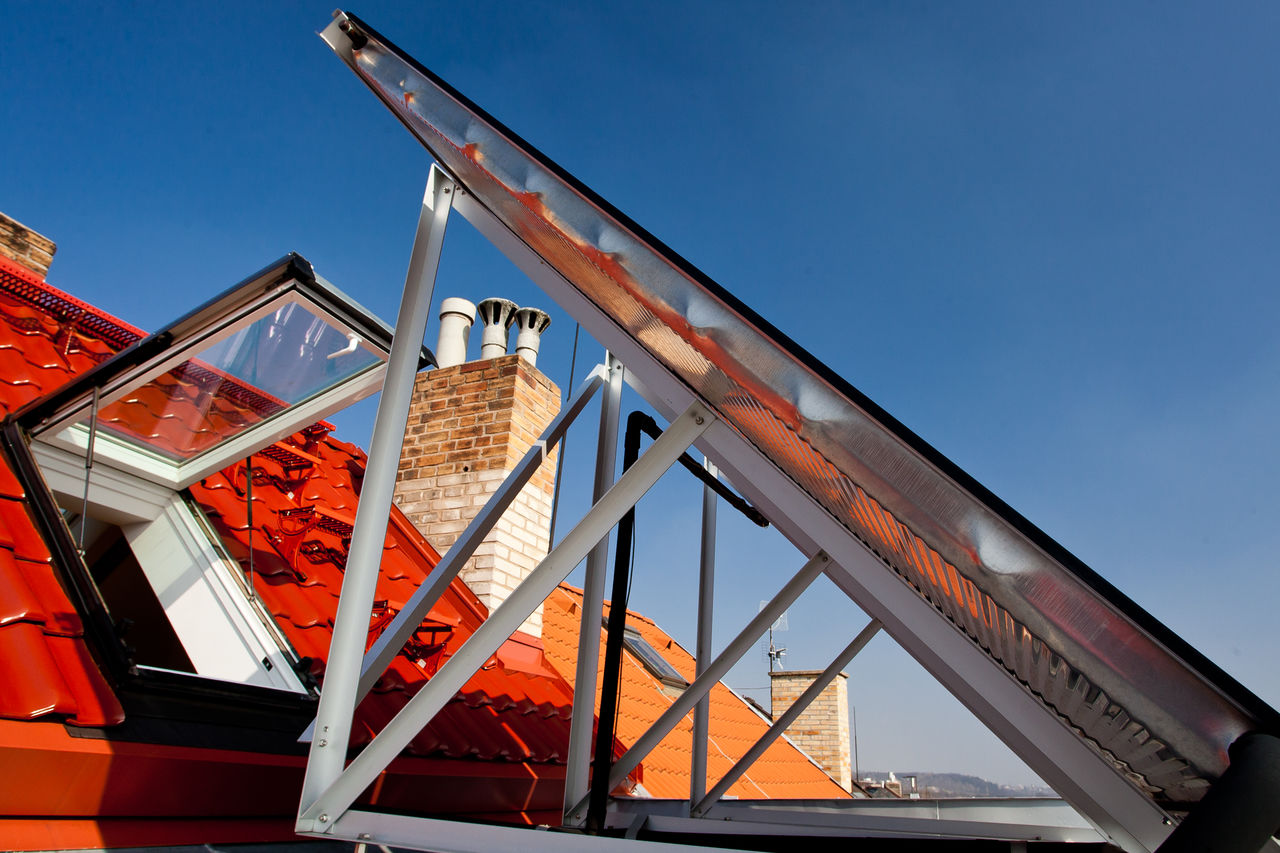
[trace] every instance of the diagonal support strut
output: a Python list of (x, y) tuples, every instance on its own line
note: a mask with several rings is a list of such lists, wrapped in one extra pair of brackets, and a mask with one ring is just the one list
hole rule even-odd
[(878, 620), (872, 619), (855, 638), (773, 724), (707, 794), (695, 803), (691, 811), (692, 817), (702, 817), (751, 766), (777, 738), (781, 736), (826, 687), (853, 659), (883, 627)]
[(300, 812), (342, 773), (354, 714), (356, 689), (378, 575), (411, 398), (448, 219), (457, 185), (433, 164), (429, 174), (370, 445), (369, 459), (356, 516), (317, 717), (320, 736), (312, 740), (300, 804)]
[[(653, 724), (614, 764), (609, 777), (609, 790), (614, 789), (624, 781), (628, 775), (695, 705), (701, 697), (707, 694), (764, 632), (830, 564), (830, 558), (822, 551), (810, 559), (726, 647), (721, 653), (694, 681)], [(584, 798), (573, 810), (574, 814), (584, 814), (588, 804)]]
[[(296, 826), (299, 832), (325, 832), (345, 811), (486, 661), (490, 658), (531, 613), (646, 492), (715, 419), (701, 403), (694, 403), (668, 427), (630, 471), (623, 475), (568, 534), (489, 617), (341, 774), (303, 809)], [(353, 684), (348, 695), (355, 695)]]

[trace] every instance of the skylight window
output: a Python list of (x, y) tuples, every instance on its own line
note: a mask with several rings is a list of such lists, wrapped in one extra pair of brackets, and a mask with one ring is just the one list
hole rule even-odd
[(300, 455), (265, 447), (380, 389), (392, 336), (389, 327), (320, 278), (300, 256), (289, 255), (163, 329), (131, 345), (14, 414), (12, 424), (31, 439), (15, 443), (29, 456), (51, 501), (42, 510), (47, 539), (56, 540), (72, 576), (105, 642), (118, 644), (131, 673), (168, 678), (194, 676), (237, 685), (306, 694), (308, 689), (293, 671), (299, 659), (186, 489), (199, 479), (261, 451), (272, 458)]
[[(205, 453), (274, 417), (380, 365), (381, 359), (353, 332), (349, 332), (300, 301), (287, 298), (266, 308), (266, 315), (222, 337), (163, 374), (120, 396), (116, 401), (100, 409), (97, 419), (98, 428), (175, 462), (184, 462)], [(77, 422), (76, 428), (89, 429), (92, 411)]]
[(686, 689), (689, 683), (636, 629), (628, 627), (624, 629), (624, 648), (648, 670), (650, 674), (668, 686)]
[(378, 390), (390, 346), (391, 330), (363, 308), (315, 275), (306, 261), (293, 254), (80, 377), (72, 386), (47, 397), (18, 415), (37, 441), (84, 456), (92, 445), (95, 464), (103, 462), (170, 488), (181, 489), (239, 459)]

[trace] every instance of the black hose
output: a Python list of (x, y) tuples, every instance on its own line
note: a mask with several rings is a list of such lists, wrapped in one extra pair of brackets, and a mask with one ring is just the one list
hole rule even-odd
[(1157, 853), (1204, 853), (1209, 850), (1224, 853), (1258, 853), (1280, 826), (1280, 738), (1264, 733), (1248, 733), (1236, 740), (1229, 749), (1230, 764), (1201, 800), (1158, 849)]
[[(620, 684), (621, 656), (624, 636), (631, 557), (634, 535), (635, 510), (633, 505), (619, 522), (612, 590), (606, 638), (605, 663), (601, 681), (601, 695), (586, 826), (588, 831), (598, 833), (603, 826), (607, 804)], [(632, 412), (628, 417), (624, 440), (623, 474), (630, 469), (639, 456), (642, 419), (653, 420), (641, 412)], [(592, 618), (592, 614), (584, 614), (584, 618)]]
[[(620, 689), (621, 663), (634, 540), (635, 512), (634, 506), (619, 521), (610, 607), (606, 633), (604, 670), (601, 677), (601, 695), (586, 824), (587, 831), (598, 833), (602, 829), (606, 812)], [(700, 480), (759, 526), (767, 526), (768, 522), (760, 512), (718, 480), (686, 453), (681, 455), (679, 462)], [(662, 433), (653, 418), (644, 412), (634, 411), (628, 416), (624, 439), (623, 474), (639, 459), (641, 434), (646, 434), (655, 439)]]

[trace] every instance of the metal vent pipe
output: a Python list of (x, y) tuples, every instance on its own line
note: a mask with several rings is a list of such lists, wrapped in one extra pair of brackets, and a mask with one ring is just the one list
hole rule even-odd
[(439, 368), (451, 367), (467, 361), (467, 346), (469, 334), (475, 318), (476, 306), (468, 300), (457, 297), (450, 297), (443, 300), (441, 305), (439, 341), (435, 353)]
[(477, 305), (478, 317), (484, 325), (482, 337), (481, 359), (486, 360), (500, 357), (506, 354), (508, 345), (508, 331), (514, 320), (518, 305), (510, 300), (493, 297), (484, 300)]
[(527, 360), (531, 366), (535, 366), (539, 349), (541, 336), (551, 323), (551, 318), (547, 313), (536, 308), (528, 307), (522, 307), (515, 312), (514, 321), (519, 330), (516, 345), (516, 352)]

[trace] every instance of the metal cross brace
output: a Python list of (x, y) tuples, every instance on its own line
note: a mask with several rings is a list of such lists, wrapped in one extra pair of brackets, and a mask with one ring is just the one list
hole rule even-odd
[(873, 618), (855, 638), (772, 725), (725, 775), (709, 793), (696, 801), (691, 809), (691, 816), (703, 817), (711, 805), (715, 804), (731, 786), (803, 712), (822, 692), (841, 670), (851, 662), (854, 658), (880, 630), (883, 625)]
[(317, 716), (319, 736), (312, 740), (300, 804), (300, 813), (339, 776), (345, 762), (362, 659), (405, 432), (414, 380), (416, 375), (448, 218), (457, 185), (434, 165), (429, 173), (370, 445), (369, 457), (353, 531)]
[[(342, 814), (473, 675), (485, 663), (536, 608), (645, 493), (715, 419), (701, 403), (695, 402), (678, 417), (630, 470), (623, 475), (562, 540), (423, 687), (331, 784), (304, 806), (297, 823), (298, 832), (322, 833)], [(322, 719), (313, 748), (326, 733)], [(356, 684), (350, 684), (347, 697), (354, 696)]]
[[(567, 405), (544, 431), (434, 568), (426, 582), (420, 585), (364, 656), (355, 702), (356, 706), (364, 698), (472, 555), (478, 546), (535, 473), (551, 450), (558, 445), (573, 422), (604, 382), (605, 367), (597, 365), (580, 385)], [(298, 740), (312, 740), (315, 721)]]
[[(766, 630), (830, 564), (830, 558), (823, 552), (818, 552), (796, 574), (726, 647), (722, 652), (694, 681), (631, 747), (614, 764), (609, 775), (609, 790), (613, 789), (624, 782), (627, 776), (694, 706), (707, 693), (727, 674), (729, 670)], [(587, 806), (585, 798), (572, 810), (575, 815), (584, 814)]]

